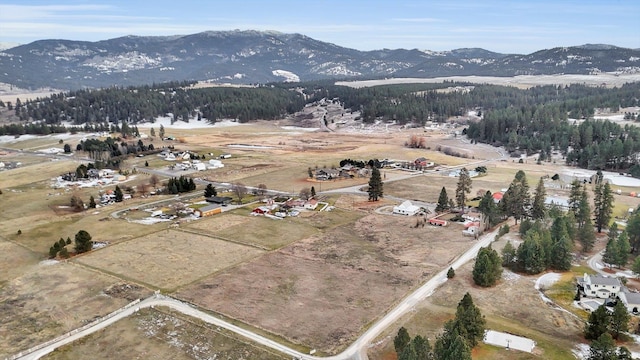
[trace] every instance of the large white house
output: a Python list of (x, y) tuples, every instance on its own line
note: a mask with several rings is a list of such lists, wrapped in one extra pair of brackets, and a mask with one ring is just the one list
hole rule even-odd
[(583, 292), (584, 296), (589, 297), (602, 299), (615, 298), (619, 295), (622, 289), (622, 284), (618, 278), (601, 275), (600, 274), (594, 275), (588, 275), (585, 273), (582, 278), (577, 278), (579, 289)]
[(416, 214), (420, 211), (420, 207), (412, 204), (408, 199), (407, 201), (405, 201), (401, 204), (397, 206), (394, 206), (393, 211), (394, 214), (405, 215), (411, 216)]

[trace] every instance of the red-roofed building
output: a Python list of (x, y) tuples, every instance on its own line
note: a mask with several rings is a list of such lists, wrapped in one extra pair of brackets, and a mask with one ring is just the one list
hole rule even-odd
[(499, 203), (502, 199), (503, 197), (503, 193), (501, 192), (496, 192), (492, 194), (492, 198), (493, 197), (495, 203)]

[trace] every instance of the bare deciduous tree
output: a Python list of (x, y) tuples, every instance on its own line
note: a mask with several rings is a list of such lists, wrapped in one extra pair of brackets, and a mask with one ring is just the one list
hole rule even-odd
[(304, 200), (308, 200), (311, 196), (311, 192), (310, 188), (304, 188), (300, 191), (299, 196), (300, 198)]
[(233, 185), (232, 190), (238, 199), (238, 203), (242, 205), (242, 199), (246, 196), (247, 192), (247, 188), (242, 183), (238, 183)]
[(259, 184), (257, 187), (258, 191), (257, 191), (259, 195), (263, 196), (265, 195), (267, 190), (267, 186), (264, 184)]

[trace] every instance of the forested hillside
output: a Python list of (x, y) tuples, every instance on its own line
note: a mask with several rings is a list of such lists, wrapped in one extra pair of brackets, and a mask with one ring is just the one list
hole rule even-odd
[(237, 119), (241, 122), (258, 119), (277, 119), (301, 109), (305, 103), (300, 93), (283, 89), (267, 87), (245, 88), (215, 87), (195, 89), (187, 88), (192, 84), (184, 82), (160, 85), (122, 88), (115, 87), (99, 90), (82, 90), (57, 94), (47, 98), (22, 103), (18, 98), (14, 104), (6, 104), (20, 120), (43, 120), (47, 124), (58, 124), (68, 122), (76, 125), (108, 122), (117, 124), (123, 121), (134, 123), (152, 121), (159, 116), (171, 115), (173, 121), (187, 121), (191, 118), (204, 118), (213, 124), (217, 119), (228, 118)]
[[(451, 83), (392, 85), (356, 89), (327, 82), (288, 84), (274, 84), (243, 88), (230, 87), (192, 88), (188, 82), (147, 86), (74, 91), (31, 101), (2, 104), (22, 123), (0, 127), (0, 134), (17, 135), (27, 133), (43, 134), (65, 131), (62, 122), (84, 126), (84, 130), (112, 131), (124, 125), (152, 121), (159, 116), (170, 116), (173, 121), (207, 121), (213, 124), (217, 119), (230, 118), (243, 122), (259, 119), (279, 119), (302, 109), (306, 104), (325, 99), (338, 101), (347, 109), (360, 112), (363, 122), (393, 121), (397, 124), (411, 123), (418, 126), (428, 121), (442, 122), (454, 116), (464, 116), (471, 110), (481, 116), (481, 121), (469, 124), (466, 134), (471, 140), (505, 147), (508, 151), (530, 154), (539, 153), (541, 161), (547, 159), (554, 150), (566, 155), (567, 163), (590, 169), (631, 170), (640, 177), (640, 131), (634, 126), (622, 126), (608, 121), (596, 121), (592, 119), (596, 108), (606, 108), (614, 112), (621, 108), (639, 106), (640, 83), (634, 83), (611, 89), (581, 85), (536, 87), (525, 90), (504, 86)], [(630, 118), (637, 119), (637, 113)]]

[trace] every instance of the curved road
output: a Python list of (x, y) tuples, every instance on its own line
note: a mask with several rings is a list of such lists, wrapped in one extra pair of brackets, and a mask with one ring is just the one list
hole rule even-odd
[[(446, 274), (450, 266), (455, 270), (476, 256), (481, 247), (486, 247), (493, 241), (499, 229), (497, 229), (480, 237), (476, 243), (458, 258), (405, 298), (393, 309), (381, 318), (344, 351), (336, 355), (328, 357), (320, 357), (304, 354), (279, 343), (227, 322), (170, 297), (155, 295), (142, 301), (136, 305), (127, 308), (119, 313), (83, 330), (48, 345), (29, 354), (20, 356), (14, 359), (29, 360), (38, 359), (59, 347), (67, 344), (108, 326), (121, 319), (134, 313), (140, 308), (158, 306), (167, 306), (184, 314), (227, 329), (258, 343), (298, 359), (311, 360), (366, 360), (368, 345), (387, 328), (429, 296), (442, 284), (447, 281)], [(361, 193), (361, 185), (356, 187), (332, 190), (325, 192)], [(492, 162), (499, 159), (492, 159), (472, 163), (475, 164)], [(405, 177), (411, 177), (417, 174), (412, 174)], [(117, 212), (111, 215), (117, 217)]]
[[(345, 360), (349, 359), (366, 360), (368, 346), (378, 335), (434, 292), (442, 283), (446, 282), (447, 267), (437, 274), (400, 302), (397, 306), (378, 321), (345, 350), (341, 353), (330, 357), (318, 357), (301, 353), (286, 346), (220, 319), (197, 309), (190, 305), (169, 297), (159, 295), (155, 295), (142, 301), (134, 306), (128, 307), (121, 312), (92, 326), (35, 351), (16, 358), (22, 360), (36, 360), (59, 347), (70, 343), (94, 332), (98, 331), (135, 312), (140, 308), (159, 306), (167, 306), (186, 315), (194, 317), (211, 324), (225, 328), (260, 344), (299, 359), (312, 360)], [(454, 261), (450, 266), (456, 269), (475, 257), (481, 247), (488, 246), (494, 239), (498, 229), (484, 235), (469, 249)]]

